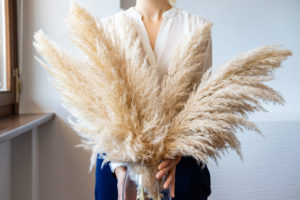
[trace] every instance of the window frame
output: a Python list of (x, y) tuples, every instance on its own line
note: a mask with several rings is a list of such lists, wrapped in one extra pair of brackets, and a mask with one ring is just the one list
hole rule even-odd
[(17, 0), (4, 0), (5, 12), (5, 23), (6, 31), (5, 29), (6, 39), (6, 68), (8, 72), (8, 78), (7, 76), (8, 84), (11, 90), (4, 91), (0, 91), (0, 117), (19, 113), (19, 106), (17, 97), (20, 96), (16, 92), (16, 79), (17, 81), (19, 76), (18, 67), (18, 32), (17, 27), (18, 29), (17, 22)]

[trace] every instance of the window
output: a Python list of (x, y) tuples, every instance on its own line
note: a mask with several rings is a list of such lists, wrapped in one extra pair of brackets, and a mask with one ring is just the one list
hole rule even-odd
[(12, 114), (18, 113), (19, 82), (18, 61), (17, 26), (17, 0), (0, 0), (0, 56), (0, 117)]
[(5, 20), (4, 11), (4, 1), (2, 1), (1, 3), (1, 7), (0, 24), (0, 31), (1, 29), (0, 36), (0, 71), (0, 91), (2, 91), (6, 89), (7, 88), (6, 83), (6, 78), (5, 73), (6, 75), (5, 60), (5, 27), (4, 18)]

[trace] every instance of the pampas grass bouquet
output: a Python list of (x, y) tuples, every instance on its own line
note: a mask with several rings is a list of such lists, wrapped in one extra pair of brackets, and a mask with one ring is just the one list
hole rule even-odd
[(230, 149), (235, 150), (242, 160), (241, 145), (236, 135), (237, 130), (250, 129), (263, 135), (256, 125), (248, 119), (248, 114), (259, 110), (266, 111), (260, 103), (284, 104), (284, 98), (276, 91), (268, 86), (263, 82), (274, 79), (274, 71), (281, 66), (282, 61), (292, 54), (290, 50), (282, 48), (278, 45), (269, 45), (258, 47), (245, 53), (238, 55), (218, 68), (213, 75), (210, 69), (204, 71), (203, 66), (208, 55), (206, 49), (209, 42), (212, 24), (207, 22), (180, 42), (169, 64), (167, 73), (160, 83), (156, 68), (150, 65), (142, 47), (141, 38), (135, 30), (132, 21), (121, 13), (118, 17), (109, 20), (109, 26), (105, 26), (103, 20), (94, 17), (83, 7), (72, 1), (69, 14), (65, 17), (65, 21), (70, 31), (67, 36), (73, 45), (81, 50), (81, 54), (77, 55), (63, 48), (47, 37), (42, 30), (35, 32), (33, 45), (43, 58), (35, 57), (38, 62), (54, 77), (50, 80), (60, 92), (62, 99), (62, 103), (71, 114), (68, 120), (72, 127), (81, 138), (80, 146), (91, 152), (91, 159), (90, 170), (92, 170), (99, 152), (105, 161), (122, 162), (128, 163), (129, 176), (134, 180), (139, 177), (137, 184), (139, 188), (143, 188), (147, 197), (156, 200), (161, 199), (162, 182), (155, 179), (158, 163), (164, 159), (171, 159), (177, 156), (193, 156), (198, 162), (208, 163), (209, 157), (216, 162), (221, 158), (221, 154)]

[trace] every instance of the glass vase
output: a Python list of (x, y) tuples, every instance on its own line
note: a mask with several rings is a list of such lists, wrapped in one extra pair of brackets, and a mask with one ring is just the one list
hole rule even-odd
[[(123, 189), (123, 193), (122, 200), (154, 200), (151, 198), (149, 198), (144, 188), (140, 183), (139, 181), (142, 175), (140, 175), (136, 176), (135, 181), (131, 180), (131, 179), (129, 176), (128, 169), (127, 171), (124, 182)], [(172, 199), (169, 194), (169, 189), (165, 189), (161, 191), (162, 197), (160, 200), (172, 200)], [(164, 175), (163, 179), (163, 183), (166, 177)]]

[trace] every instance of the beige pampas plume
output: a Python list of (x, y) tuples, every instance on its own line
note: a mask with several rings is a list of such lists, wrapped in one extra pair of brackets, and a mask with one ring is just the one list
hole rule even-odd
[(206, 65), (206, 60), (209, 55), (209, 46), (211, 42), (211, 31), (212, 23), (205, 22), (202, 29), (195, 29), (191, 35), (186, 36), (177, 47), (176, 51), (171, 60), (169, 66), (167, 75), (163, 78), (162, 85), (161, 99), (165, 113), (168, 115), (168, 119), (172, 119), (182, 108), (194, 87), (198, 85), (201, 78), (203, 74), (207, 69), (205, 69)]
[(283, 104), (284, 100), (279, 93), (261, 82), (274, 79), (273, 71), (280, 66), (281, 62), (289, 56), (292, 55), (290, 51), (285, 49), (279, 49), (277, 44), (260, 47), (242, 55), (238, 56), (220, 67), (214, 76), (209, 77), (210, 69), (205, 75), (199, 87), (192, 92), (182, 111), (173, 119), (165, 146), (167, 147), (166, 152), (167, 157), (173, 157), (178, 154), (183, 155), (191, 155), (199, 161), (207, 162), (207, 158), (211, 156), (217, 163), (217, 158), (220, 158), (219, 153), (228, 148), (235, 149), (242, 160), (242, 153), (240, 150), (240, 144), (234, 133), (237, 128), (245, 128), (254, 130), (261, 133), (255, 124), (247, 120), (247, 113), (260, 110), (267, 111), (261, 106), (260, 101)]
[(41, 30), (34, 34), (34, 47), (43, 57), (45, 61), (36, 57), (40, 64), (54, 76), (53, 83), (61, 93), (63, 104), (71, 114), (68, 120), (81, 139), (80, 146), (92, 152), (90, 170), (94, 167), (98, 152), (107, 161), (119, 161), (128, 163), (130, 176), (133, 180), (138, 175), (142, 175), (139, 183), (154, 200), (159, 199), (162, 183), (155, 178), (158, 163), (163, 159), (178, 156), (193, 156), (197, 161), (208, 162), (209, 157), (216, 161), (221, 158), (220, 153), (230, 148), (235, 150), (242, 159), (242, 154), (239, 141), (235, 135), (236, 130), (245, 128), (261, 132), (254, 123), (247, 120), (248, 114), (258, 110), (265, 110), (260, 103), (263, 101), (283, 104), (284, 100), (279, 93), (263, 83), (274, 78), (274, 70), (280, 66), (282, 61), (292, 54), (289, 50), (281, 49), (275, 45), (270, 45), (257, 48), (249, 52), (238, 56), (221, 66), (213, 76), (210, 69), (205, 68), (209, 54), (208, 50), (211, 43), (211, 31), (212, 23), (205, 22), (201, 28), (195, 29), (192, 33), (181, 40), (169, 64), (168, 72), (160, 81), (156, 66), (151, 66), (144, 51), (140, 36), (136, 30), (133, 21), (122, 12), (110, 17), (99, 20), (78, 4), (71, 1), (70, 13), (65, 19), (70, 32), (66, 37), (81, 51), (81, 55), (76, 55), (62, 48), (57, 44), (49, 39)]

